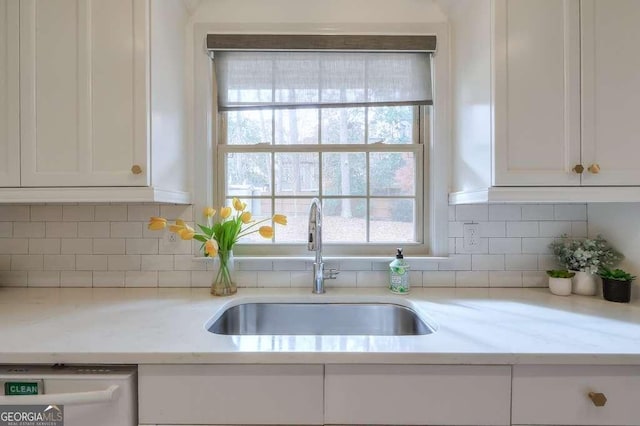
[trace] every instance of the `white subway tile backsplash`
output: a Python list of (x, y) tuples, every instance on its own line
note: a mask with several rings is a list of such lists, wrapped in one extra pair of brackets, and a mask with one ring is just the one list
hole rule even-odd
[(520, 205), (502, 204), (497, 204), (493, 205), (489, 205), (489, 221), (520, 221), (522, 218), (522, 210)]
[(45, 221), (62, 221), (63, 213), (62, 205), (32, 205), (30, 212), (30, 219), (32, 222)]
[(127, 220), (131, 222), (134, 221), (144, 222), (148, 222), (150, 217), (155, 216), (160, 216), (160, 209), (159, 205), (149, 204), (129, 204), (128, 207), (128, 213)]
[(61, 254), (93, 254), (93, 239), (77, 239), (61, 239)]
[(67, 222), (86, 222), (95, 220), (95, 206), (89, 205), (63, 205), (63, 210), (62, 221)]
[(174, 257), (171, 255), (140, 255), (141, 263), (140, 269), (144, 271), (154, 270), (159, 271), (163, 271), (174, 270), (174, 263), (173, 265)]
[(61, 240), (53, 238), (54, 239), (41, 239), (29, 239), (29, 254), (61, 254)]
[(106, 272), (98, 271), (100, 272), (93, 271), (93, 287), (125, 287), (125, 272)]
[(544, 271), (528, 271), (523, 273), (523, 287), (548, 287), (548, 277)]
[(456, 287), (489, 287), (489, 271), (456, 271)]
[(78, 222), (45, 222), (45, 233), (47, 238), (78, 238)]
[(45, 222), (15, 222), (13, 228), (13, 238), (45, 238)]
[(523, 238), (522, 243), (522, 253), (529, 254), (548, 254), (552, 252), (549, 246), (554, 240), (554, 238), (546, 238)]
[(472, 255), (472, 270), (476, 271), (499, 270), (505, 270), (505, 255)]
[(554, 220), (554, 205), (546, 204), (541, 205), (522, 205), (522, 220), (529, 221), (534, 220), (543, 221), (550, 220)]
[(158, 287), (191, 287), (191, 273), (188, 271), (157, 271)]
[(539, 226), (540, 230), (539, 235), (541, 237), (559, 237), (564, 234), (573, 235), (572, 228), (572, 223), (569, 221), (547, 221), (543, 222), (540, 222)]
[[(201, 212), (184, 205), (118, 204), (49, 204), (0, 206), (0, 285), (24, 286), (28, 285), (95, 286), (209, 287), (218, 267), (217, 262), (198, 260), (200, 243), (187, 241), (169, 242), (165, 232), (147, 230), (148, 217), (160, 215), (171, 220), (179, 218), (193, 224), (194, 217), (200, 221)], [(411, 270), (410, 280), (413, 287), (492, 286), (544, 286), (548, 282), (543, 271), (558, 266), (547, 245), (563, 233), (578, 237), (587, 236), (586, 204), (555, 205), (551, 204), (492, 204), (449, 206), (449, 258), (442, 260), (410, 260)], [(236, 257), (236, 281), (240, 287), (303, 287), (311, 285), (311, 262), (303, 260), (244, 260)], [(384, 287), (388, 285), (388, 263), (394, 257), (390, 253), (388, 261), (348, 260), (327, 262), (325, 267), (341, 269), (337, 280), (327, 280), (326, 287)], [(480, 246), (472, 251), (463, 246), (463, 224), (471, 222), (479, 224)]]
[(114, 238), (97, 238), (93, 240), (93, 254), (109, 255), (110, 254), (125, 254), (125, 241), (129, 240)]
[(455, 272), (451, 271), (424, 271), (422, 275), (422, 287), (455, 287)]
[(9, 271), (11, 268), (11, 255), (0, 255), (0, 271)]
[(489, 241), (489, 254), (518, 254), (522, 253), (522, 238), (490, 238)]
[(539, 234), (539, 227), (538, 222), (532, 221), (530, 222), (526, 221), (521, 222), (508, 222), (506, 225), (506, 237), (537, 237)]
[(456, 221), (488, 221), (488, 205), (484, 204), (470, 204), (468, 205), (460, 205), (456, 206)]
[(43, 255), (44, 263), (44, 270), (65, 271), (73, 271), (76, 269), (75, 260), (75, 255)]
[(0, 238), (11, 238), (13, 235), (13, 222), (0, 222)]
[(538, 269), (538, 255), (505, 255), (505, 269), (508, 271), (519, 271), (534, 270)]
[(78, 222), (78, 238), (106, 238), (110, 237), (110, 222)]
[(30, 221), (30, 207), (25, 205), (0, 205), (0, 222)]
[(85, 255), (77, 254), (76, 257), (76, 270), (83, 271), (107, 271), (107, 257), (102, 255)]
[(554, 219), (557, 220), (585, 221), (587, 220), (587, 208), (586, 204), (560, 204), (554, 206)]
[(130, 270), (125, 272), (125, 287), (158, 287), (159, 282), (158, 277), (159, 271), (132, 271)]
[[(143, 234), (143, 222), (110, 222), (110, 228), (111, 238), (142, 238)], [(158, 234), (156, 232), (156, 237)]]
[[(140, 255), (107, 255), (108, 263), (108, 271), (141, 271), (141, 259)], [(173, 269), (173, 264), (171, 264), (171, 269)]]
[(60, 287), (60, 273), (56, 271), (28, 271), (28, 287)]
[(122, 204), (118, 205), (117, 204), (113, 205), (99, 205), (95, 207), (95, 221), (127, 221), (127, 217), (128, 213), (127, 205)]
[(39, 271), (43, 270), (44, 265), (43, 256), (42, 254), (36, 254), (32, 255), (11, 255), (11, 271)]
[(489, 271), (489, 287), (522, 287), (523, 283), (522, 276), (522, 272), (506, 271)]
[(61, 287), (93, 287), (93, 273), (89, 271), (60, 271), (60, 281)]

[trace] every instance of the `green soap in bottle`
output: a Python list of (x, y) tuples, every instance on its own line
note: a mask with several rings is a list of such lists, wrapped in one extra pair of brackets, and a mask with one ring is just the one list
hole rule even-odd
[(410, 266), (404, 259), (402, 251), (402, 248), (398, 248), (397, 251), (396, 258), (389, 264), (390, 276), (389, 288), (391, 292), (398, 294), (405, 294), (409, 292), (409, 272)]

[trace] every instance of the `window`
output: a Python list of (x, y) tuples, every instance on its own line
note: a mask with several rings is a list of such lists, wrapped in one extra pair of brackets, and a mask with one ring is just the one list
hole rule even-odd
[[(279, 226), (268, 253), (302, 254), (301, 248), (307, 241), (308, 209), (312, 198), (319, 197), (323, 203), (325, 253), (348, 255), (389, 254), (394, 246), (403, 246), (406, 252), (425, 253), (427, 241), (426, 210), (428, 137), (431, 112), (430, 55), (426, 53), (405, 52), (214, 51), (218, 99), (218, 140), (215, 148), (217, 203), (227, 202), (233, 196), (245, 201), (256, 219), (270, 217), (275, 212), (288, 215), (289, 223), (285, 228)], [(266, 242), (253, 234), (238, 247), (239, 252), (250, 253)]]

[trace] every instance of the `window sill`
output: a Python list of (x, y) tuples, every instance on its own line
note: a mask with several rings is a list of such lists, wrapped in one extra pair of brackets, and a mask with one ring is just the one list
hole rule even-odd
[[(233, 256), (236, 260), (249, 261), (261, 260), (272, 261), (306, 261), (313, 262), (316, 258), (313, 256), (264, 256), (242, 255)], [(323, 256), (323, 261), (360, 261), (383, 262), (388, 262), (395, 257), (392, 255), (387, 256)], [(409, 262), (413, 260), (420, 261), (434, 262), (435, 263), (445, 261), (449, 259), (448, 257), (424, 256), (405, 256), (404, 258)], [(194, 260), (199, 261), (211, 261), (217, 258), (205, 257), (195, 257)]]

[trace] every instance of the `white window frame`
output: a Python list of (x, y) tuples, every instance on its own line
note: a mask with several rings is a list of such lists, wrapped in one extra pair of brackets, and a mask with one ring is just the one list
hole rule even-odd
[[(386, 26), (381, 24), (363, 24), (360, 29), (363, 33), (382, 34), (408, 34), (435, 35), (438, 40), (438, 49), (432, 58), (432, 70), (434, 101), (432, 109), (429, 146), (425, 146), (425, 159), (430, 175), (426, 182), (425, 190), (427, 197), (424, 225), (428, 236), (424, 252), (410, 254), (411, 258), (440, 260), (449, 254), (448, 223), (449, 212), (448, 198), (450, 167), (450, 125), (449, 48), (448, 25), (443, 23)], [(217, 107), (214, 97), (213, 67), (212, 62), (203, 46), (203, 41), (208, 33), (214, 33), (281, 32), (278, 28), (248, 28), (244, 24), (194, 24), (194, 47), (192, 60), (194, 80), (193, 90), (194, 126), (191, 140), (198, 141), (194, 145), (194, 195), (196, 212), (209, 205), (214, 205), (213, 195), (216, 182), (214, 167), (216, 156), (215, 149), (218, 136)], [(336, 24), (329, 32), (326, 27), (309, 25), (288, 25), (287, 32), (294, 34), (353, 34), (353, 26)], [(285, 254), (273, 249), (279, 245), (268, 244), (268, 250), (260, 258), (281, 257)], [(358, 258), (375, 259), (377, 255), (341, 255), (336, 251), (337, 258)], [(297, 251), (287, 257), (306, 258), (310, 255), (296, 244)]]

